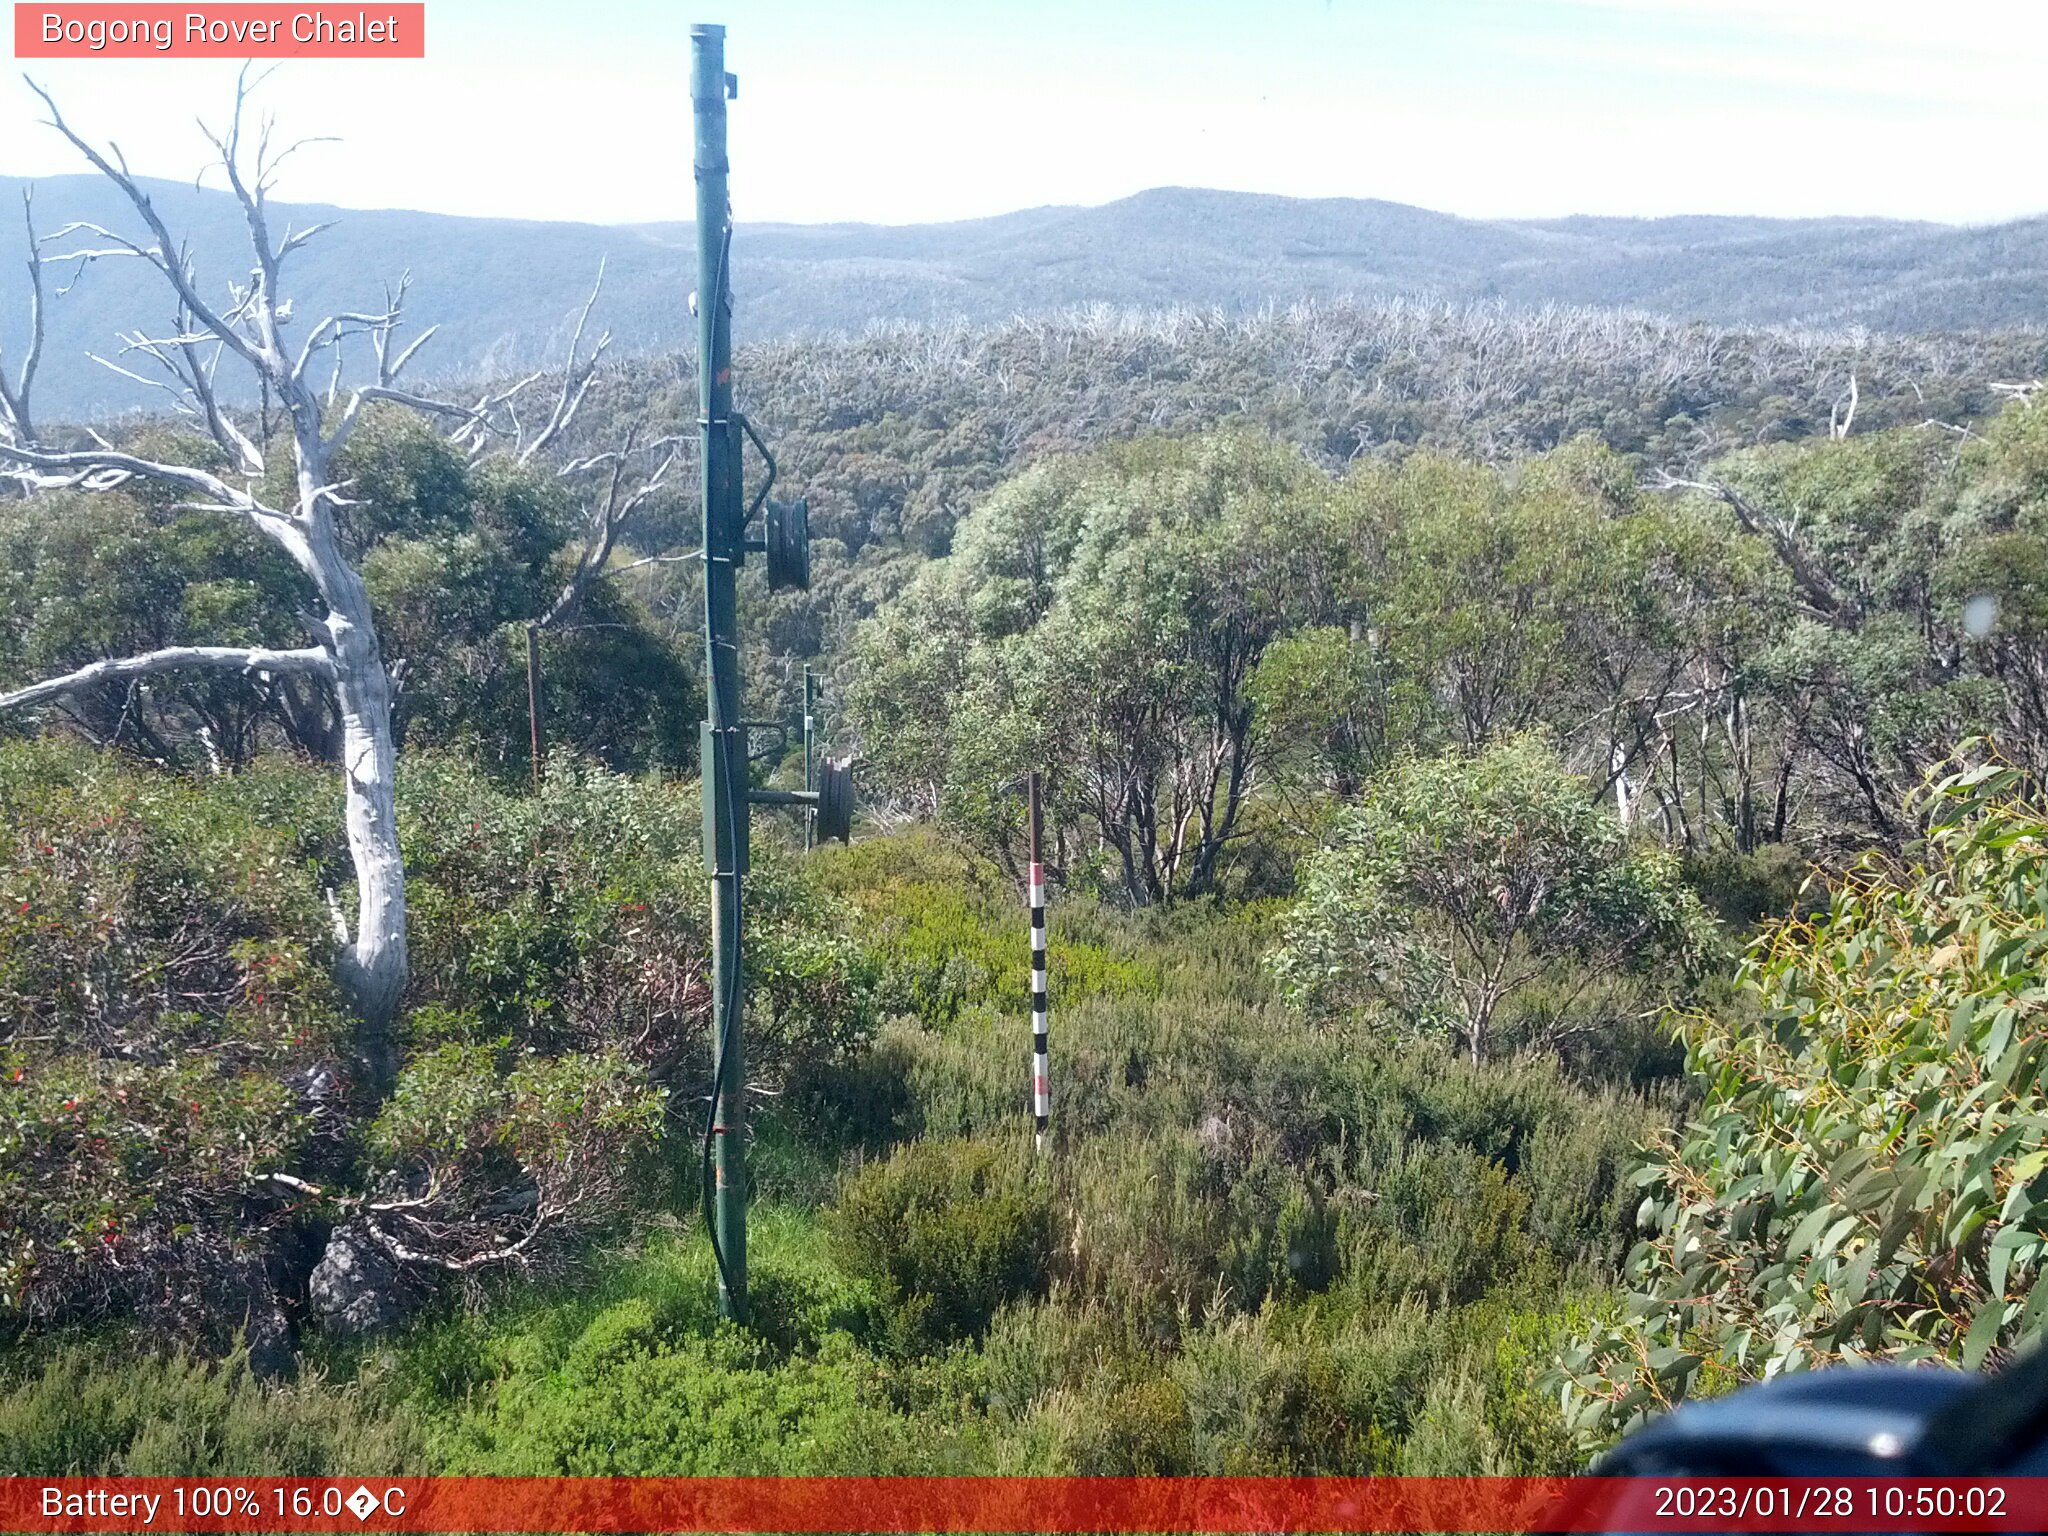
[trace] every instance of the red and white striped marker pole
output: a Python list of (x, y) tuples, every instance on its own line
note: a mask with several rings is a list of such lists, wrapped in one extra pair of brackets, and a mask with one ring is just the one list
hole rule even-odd
[(1027, 777), (1028, 859), (1028, 898), (1030, 918), (1032, 969), (1032, 1112), (1034, 1117), (1036, 1150), (1044, 1152), (1050, 1109), (1048, 1038), (1048, 990), (1044, 870), (1042, 860), (1042, 820), (1039, 772), (1033, 771)]

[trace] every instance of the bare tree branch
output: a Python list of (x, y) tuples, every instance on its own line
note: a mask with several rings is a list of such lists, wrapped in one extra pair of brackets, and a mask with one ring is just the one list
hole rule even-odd
[[(99, 171), (120, 189), (157, 239), (157, 247), (150, 252), (125, 241), (130, 253), (146, 257), (167, 277), (186, 308), (212, 331), (253, 365), (263, 367), (264, 360), (256, 345), (208, 305), (197, 291), (189, 267), (170, 255), (177, 246), (149, 197), (126, 168), (118, 149), (113, 150), (118, 163), (110, 160), (69, 126), (50, 93), (30, 77), (27, 83), (49, 110), (48, 125), (56, 129)], [(236, 110), (239, 115), (243, 89), (238, 81)]]
[[(617, 451), (571, 462), (559, 472), (562, 478), (608, 468), (603, 495), (586, 508), (586, 538), (573, 573), (551, 606), (535, 623), (536, 628), (546, 629), (573, 618), (590, 583), (605, 573), (617, 541), (638, 510), (661, 489), (680, 457), (681, 439), (666, 436), (637, 449), (630, 433), (624, 447)], [(665, 452), (656, 468), (634, 488), (626, 489), (627, 470), (635, 455)]]
[(28, 247), (28, 268), (30, 284), (29, 335), (23, 359), (13, 385), (9, 386), (4, 370), (0, 368), (0, 427), (22, 442), (32, 441), (35, 435), (30, 410), (30, 400), (45, 335), (45, 304), (37, 237), (33, 220), (32, 189), (25, 185), (22, 192), (23, 211)]
[(47, 679), (0, 696), (0, 710), (23, 707), (52, 700), (106, 682), (181, 669), (230, 670), (245, 673), (300, 673), (332, 678), (335, 665), (325, 650), (314, 648), (281, 651), (261, 648), (188, 646), (168, 648), (131, 657), (94, 662), (65, 675)]
[(596, 280), (580, 312), (571, 341), (560, 392), (549, 418), (532, 442), (516, 455), (522, 465), (532, 460), (568, 427), (578, 411), (611, 340), (610, 331), (602, 332), (587, 359), (578, 357), (589, 318), (600, 294), (605, 273), (606, 260), (601, 258)]
[(1802, 601), (1817, 615), (1837, 624), (1853, 618), (1851, 600), (1842, 593), (1790, 526), (1756, 507), (1727, 482), (1683, 480), (1664, 472), (1656, 483), (1660, 489), (1691, 489), (1714, 497), (1732, 510), (1746, 531), (1768, 539), (1793, 579)]
[(88, 450), (53, 451), (0, 443), (0, 461), (9, 461), (20, 467), (0, 473), (32, 489), (58, 489), (111, 490), (138, 476), (179, 485), (205, 496), (216, 509), (247, 516), (283, 544), (303, 566), (309, 557), (304, 538), (288, 514), (262, 504), (249, 492), (234, 488), (205, 470), (155, 461), (105, 447)]

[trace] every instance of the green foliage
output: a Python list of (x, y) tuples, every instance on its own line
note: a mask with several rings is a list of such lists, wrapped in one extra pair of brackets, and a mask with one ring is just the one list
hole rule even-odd
[(426, 1459), (421, 1427), (409, 1410), (371, 1401), (361, 1390), (308, 1375), (289, 1385), (259, 1383), (240, 1352), (218, 1362), (72, 1343), (26, 1379), (0, 1387), (0, 1463), (17, 1476), (357, 1476), (425, 1471)]
[[(12, 684), (70, 671), (88, 662), (184, 644), (301, 645), (305, 639), (295, 612), (314, 601), (308, 584), (275, 543), (244, 522), (177, 506), (181, 497), (160, 486), (145, 485), (110, 494), (63, 493), (45, 498), (9, 500), (0, 511), (0, 674)], [(118, 683), (74, 694), (64, 706), (89, 739), (117, 742), (148, 758), (200, 766), (215, 758), (246, 763), (288, 694), (297, 703), (295, 683), (280, 678), (273, 704), (248, 680), (223, 674), (181, 673), (154, 680), (147, 693)], [(133, 446), (136, 453), (216, 469), (221, 451), (207, 439), (148, 429)]]
[(204, 787), (55, 745), (0, 748), (0, 755), (0, 1052), (0, 1315), (39, 1316), (148, 1297), (166, 1279), (231, 1266), (250, 1231), (266, 1220), (259, 1179), (303, 1154), (313, 1127), (302, 1085), (335, 1067), (343, 1042), (318, 887), (284, 836), (249, 823)]
[[(1310, 315), (1245, 327), (1042, 329), (922, 342), (921, 384), (861, 373), (849, 394), (796, 352), (762, 354), (833, 407), (777, 444), (818, 507), (817, 588), (754, 602), (749, 657), (833, 654), (842, 729), (899, 807), (936, 815), (974, 854), (920, 830), (795, 862), (758, 840), (748, 931), (756, 1192), (800, 1208), (759, 1212), (749, 1329), (713, 1322), (709, 1251), (648, 1211), (694, 1208), (708, 933), (694, 792), (606, 769), (686, 763), (697, 700), (672, 634), (697, 597), (687, 567), (654, 565), (592, 589), (577, 627), (541, 637), (553, 754), (544, 782), (526, 785), (523, 621), (559, 588), (571, 511), (553, 483), (471, 462), (397, 418), (371, 420), (351, 448), (348, 526), (404, 684), (400, 815), (415, 926), (397, 1091), (371, 1113), (337, 1088), (329, 892), (347, 877), (333, 776), (261, 757), (266, 742), (327, 753), (332, 724), (286, 681), (218, 677), (81, 696), (71, 724), (145, 756), (238, 769), (199, 783), (34, 746), (0, 755), (0, 1249), (12, 1322), (135, 1309), (162, 1335), (161, 1289), (253, 1332), (327, 1224), (390, 1206), (432, 1266), (486, 1255), (463, 1299), (375, 1349), (316, 1345), (334, 1374), (294, 1387), (275, 1443), (204, 1427), (288, 1398), (238, 1385), (176, 1432), (143, 1424), (217, 1390), (199, 1366), (140, 1388), (137, 1420), (83, 1366), (0, 1401), (39, 1464), (123, 1468), (346, 1459), (364, 1413), (408, 1414), (404, 1457), (478, 1472), (1489, 1472), (1568, 1468), (1573, 1444), (1533, 1375), (1575, 1337), (1569, 1404), (1586, 1439), (1683, 1392), (1854, 1354), (1992, 1356), (2037, 1333), (2038, 1210), (2027, 1022), (2041, 827), (1984, 777), (1964, 818), (1941, 812), (1925, 872), (1857, 875), (1820, 915), (1808, 864), (1924, 831), (1919, 772), (1980, 728), (2039, 782), (2048, 730), (2031, 682), (2048, 668), (2048, 427), (2017, 405), (1962, 442), (1888, 429), (1880, 389), (1849, 439), (1787, 443), (1810, 408), (1777, 340), (1750, 337), (1736, 383), (1720, 361), (1581, 361), (1594, 379), (1543, 377), (1521, 321), (1490, 330), (1484, 376), (1445, 352), (1469, 321), (1380, 316), (1369, 333)], [(0, 675), (192, 639), (296, 644), (297, 577), (233, 531), (144, 490), (1, 520)], [(1019, 771), (1048, 772), (1055, 1042), (1053, 1156), (1027, 1153)], [(1704, 1109), (1632, 1187), (1636, 1147), (1689, 1113), (1656, 1014), (1676, 996)], [(1711, 466), (1712, 495), (1655, 496), (1641, 483), (1715, 435), (1759, 445)], [(1730, 930), (1787, 917), (1725, 999), (1708, 910)], [(1081, 413), (1048, 363), (1055, 349), (1100, 369)], [(651, 375), (619, 419), (694, 409)], [(758, 663), (750, 714), (790, 704)], [(313, 1220), (267, 1173), (319, 1184)], [(1608, 1289), (1635, 1235), (1632, 1311)], [(874, 337), (831, 361), (904, 356)], [(946, 348), (979, 361), (934, 387)], [(1257, 369), (1285, 356), (1289, 396)]]
[[(700, 1027), (708, 1015), (708, 905), (701, 859), (701, 819), (694, 789), (628, 778), (563, 758), (535, 794), (515, 794), (448, 758), (414, 754), (401, 773), (401, 825), (414, 921), (411, 1001), (430, 1018), (433, 1035), (542, 1051), (628, 1049), (664, 1082), (703, 1057)], [(807, 1054), (829, 1055), (862, 1039), (872, 1019), (873, 967), (845, 932), (847, 914), (763, 846), (748, 891), (750, 1058), (771, 1074)]]
[(1273, 968), (1293, 999), (1315, 1017), (1345, 1017), (1363, 1002), (1380, 1003), (1397, 1029), (1454, 1037), (1476, 1062), (1490, 1054), (1503, 1010), (1554, 968), (1567, 970), (1573, 983), (1563, 1003), (1535, 1019), (1534, 1038), (1552, 1044), (1605, 1022), (1581, 1012), (1576, 1002), (1591, 983), (1619, 975), (1684, 978), (1704, 963), (1705, 917), (1668, 852), (1627, 835), (1541, 743), (1524, 737), (1465, 755), (1402, 761), (1375, 782), (1359, 808), (1340, 815), (1330, 847), (1311, 860)]
[[(1029, 963), (1021, 964), (1017, 940), (1018, 888), (986, 865), (947, 848), (928, 833), (914, 832), (822, 852), (816, 859), (821, 884), (845, 894), (860, 914), (868, 956), (880, 966), (879, 1006), (941, 1028), (975, 1005), (1014, 1011), (1029, 1008)], [(1092, 939), (1064, 920), (1048, 932), (1048, 966), (1051, 986), (1067, 1001), (1096, 996), (1157, 995), (1162, 981), (1155, 965)]]
[(1922, 864), (1901, 872), (1870, 865), (1841, 885), (1824, 916), (1789, 920), (1755, 941), (1742, 965), (1749, 1010), (1688, 1021), (1689, 1066), (1706, 1091), (1698, 1119), (1669, 1137), (1638, 1173), (1644, 1238), (1629, 1263), (1635, 1293), (1627, 1316), (1589, 1336), (1566, 1362), (1575, 1427), (1597, 1438), (1693, 1390), (1845, 1360), (1943, 1358), (1973, 1366), (2040, 1334), (2048, 1292), (2034, 1283), (2048, 1248), (2048, 1141), (2043, 1138), (2038, 979), (2048, 928), (2048, 830), (2011, 770), (1978, 769), (1949, 780), (1938, 797)]
[[(552, 1059), (527, 1055), (505, 1070), (492, 1048), (446, 1044), (408, 1060), (390, 1096), (366, 1131), (366, 1148), (380, 1163), (432, 1191), (432, 1218), (444, 1230), (466, 1219), (488, 1234), (491, 1213), (531, 1208), (537, 1231), (542, 1220), (553, 1224), (552, 1244), (601, 1228), (660, 1188), (650, 1163), (663, 1129), (665, 1098), (637, 1065), (617, 1053), (575, 1054)], [(488, 1250), (487, 1234), (470, 1239)]]
[(744, 1332), (715, 1321), (711, 1259), (704, 1245), (657, 1240), (635, 1259), (588, 1279), (514, 1300), (497, 1319), (469, 1315), (444, 1322), (407, 1350), (380, 1389), (433, 1423), (433, 1462), (440, 1471), (498, 1475), (616, 1475), (906, 1473), (954, 1471), (974, 1447), (975, 1424), (946, 1400), (925, 1402), (913, 1377), (895, 1377), (847, 1331), (866, 1328), (875, 1301), (869, 1289), (833, 1267), (815, 1222), (773, 1208), (757, 1213), (750, 1259), (753, 1326)]
[(932, 1346), (980, 1335), (1002, 1304), (1044, 1291), (1056, 1229), (1048, 1190), (1024, 1173), (1015, 1149), (981, 1143), (932, 1141), (912, 1144), (850, 1176), (830, 1217), (835, 1256), (845, 1271), (873, 1284), (889, 1312), (889, 1336), (903, 1347)]
[(759, 1342), (731, 1330), (662, 1346), (628, 1333), (583, 1340), (560, 1376), (518, 1373), (495, 1384), (489, 1418), (476, 1417), (450, 1451), (453, 1464), (489, 1475), (897, 1475), (949, 1471), (960, 1455), (959, 1436), (893, 1410), (877, 1386), (871, 1363), (843, 1334), (829, 1336), (815, 1354), (778, 1359)]
[[(545, 612), (561, 588), (581, 517), (556, 483), (491, 459), (474, 466), (417, 414), (371, 407), (336, 463), (352, 490), (339, 529), (372, 597), (382, 653), (396, 676), (395, 726), (404, 742), (462, 749), (477, 763), (508, 777), (530, 772), (524, 624)], [(242, 521), (188, 508), (159, 486), (9, 504), (0, 515), (0, 678), (23, 683), (99, 661), (181, 644), (301, 646), (307, 639), (298, 615), (318, 605), (307, 579), (273, 542)], [(621, 769), (693, 763), (701, 694), (685, 656), (629, 594), (597, 582), (574, 627), (547, 632), (543, 646), (542, 698), (549, 741)], [(162, 763), (248, 765), (265, 745), (284, 744), (329, 761), (339, 754), (340, 725), (323, 685), (306, 679), (214, 673), (170, 673), (144, 690), (114, 682), (76, 694), (49, 718), (74, 722), (87, 737)], [(146, 429), (135, 451), (182, 463), (213, 465), (220, 451), (209, 442)]]
[[(266, 1262), (302, 1219), (275, 1173), (320, 1186), (339, 1221), (367, 1194), (400, 1201), (421, 1220), (399, 1242), (432, 1262), (559, 1260), (576, 1240), (672, 1193), (652, 1156), (673, 1147), (678, 1198), (694, 1206), (694, 1137), (664, 1135), (708, 1078), (705, 900), (694, 793), (561, 760), (538, 794), (516, 795), (455, 760), (411, 753), (400, 776), (400, 828), (409, 867), (414, 965), (402, 1028), (408, 1053), (394, 1095), (379, 1110), (350, 1095), (344, 1066), (348, 1021), (331, 982), (332, 928), (325, 894), (343, 880), (339, 796), (325, 771), (270, 761), (241, 775), (193, 781), (52, 743), (0, 750), (0, 1107), (0, 1309), (10, 1321), (140, 1308), (183, 1338), (278, 1315)], [(877, 968), (848, 933), (849, 914), (764, 848), (750, 896), (754, 1064), (765, 1079), (809, 1073), (858, 1053), (872, 1025)]]
[[(375, 409), (351, 438), (339, 465), (353, 480), (352, 508), (343, 531), (360, 555), (386, 658), (401, 669), (397, 726), (406, 743), (461, 749), (475, 762), (508, 774), (530, 773), (524, 623), (544, 614), (561, 588), (581, 517), (559, 484), (492, 457), (473, 465), (416, 413)], [(542, 647), (541, 698), (548, 740), (618, 769), (692, 763), (702, 694), (683, 658), (630, 599), (601, 581), (593, 588), (573, 630), (547, 633)]]
[(1700, 850), (1683, 859), (1683, 875), (1705, 906), (1722, 923), (1736, 932), (1745, 932), (1798, 911), (1812, 900), (1825, 900), (1825, 891), (1808, 891), (1814, 871), (1785, 845), (1769, 845), (1748, 855), (1727, 849)]
[[(1100, 877), (1138, 906), (1213, 889), (1218, 858), (1235, 831), (1259, 761), (1246, 682), (1267, 646), (1289, 627), (1326, 618), (1343, 569), (1325, 512), (1322, 479), (1299, 454), (1245, 433), (1182, 441), (1151, 439), (1037, 467), (1003, 488), (961, 528), (953, 555), (928, 566), (906, 594), (860, 634), (851, 707), (884, 783), (928, 807), (1014, 868), (1022, 825), (1013, 785), (1019, 763), (1044, 765), (1053, 867), (1078, 875), (1088, 840), (1104, 848)], [(1108, 790), (1090, 780), (1085, 764), (1114, 764), (1117, 786)]]
[(1267, 647), (1246, 686), (1260, 735), (1269, 745), (1268, 755), (1280, 772), (1318, 784), (1340, 797), (1355, 794), (1363, 783), (1388, 765), (1399, 743), (1414, 738), (1418, 702), (1403, 695), (1390, 666), (1369, 642), (1339, 626), (1320, 626), (1282, 636)]

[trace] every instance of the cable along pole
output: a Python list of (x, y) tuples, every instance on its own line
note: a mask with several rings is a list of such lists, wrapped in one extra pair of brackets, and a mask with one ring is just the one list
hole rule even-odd
[(724, 71), (724, 27), (700, 23), (692, 28), (692, 84), (698, 273), (696, 295), (707, 716), (700, 735), (704, 853), (711, 880), (713, 1091), (706, 1132), (711, 1231), (717, 1263), (719, 1315), (742, 1322), (746, 1316), (745, 1064), (741, 1025), (744, 1003), (741, 961), (742, 881), (747, 862), (746, 751), (742, 726), (736, 586), (745, 540), (730, 364), (730, 246), (726, 102), (737, 82)]
[[(737, 94), (737, 78), (724, 70), (724, 27), (699, 23), (691, 29), (698, 276), (692, 306), (697, 325), (706, 698), (699, 748), (705, 861), (711, 884), (711, 918), (713, 1083), (703, 1131), (701, 1200), (716, 1259), (720, 1316), (743, 1323), (747, 1316), (746, 1074), (744, 1045), (743, 884), (749, 865), (749, 814), (754, 804), (799, 808), (809, 824), (805, 847), (817, 839), (849, 841), (855, 794), (849, 760), (824, 758), (801, 791), (752, 789), (741, 680), (736, 578), (748, 552), (764, 554), (769, 591), (809, 588), (808, 503), (770, 500), (777, 465), (764, 440), (734, 405), (731, 360), (731, 221), (728, 182), (726, 102)], [(753, 443), (766, 472), (749, 505), (743, 498), (742, 440)], [(757, 512), (764, 516), (761, 537), (747, 534)]]

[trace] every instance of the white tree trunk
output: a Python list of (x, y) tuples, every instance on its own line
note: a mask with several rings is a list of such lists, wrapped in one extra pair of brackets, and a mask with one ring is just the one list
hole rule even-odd
[[(392, 689), (362, 575), (338, 535), (335, 510), (348, 504), (332, 467), (368, 402), (380, 400), (454, 421), (451, 440), (477, 454), (504, 432), (497, 415), (510, 415), (517, 462), (526, 463), (570, 425), (610, 341), (606, 333), (585, 357), (580, 344), (603, 277), (581, 310), (559, 398), (539, 436), (524, 449), (510, 402), (538, 373), (467, 408), (398, 388), (397, 378), (433, 329), (399, 349), (396, 341), (408, 279), (387, 287), (383, 310), (332, 315), (312, 326), (296, 346), (287, 340), (291, 308), (279, 289), (284, 260), (327, 226), (271, 234), (266, 200), (276, 166), (292, 149), (274, 150), (266, 127), (245, 178), (241, 130), (248, 80), (238, 82), (230, 128), (212, 141), (247, 225), (253, 262), (246, 286), (230, 284), (231, 307), (221, 311), (203, 295), (185, 253), (116, 149), (110, 158), (70, 129), (47, 91), (29, 82), (51, 111), (48, 121), (124, 194), (149, 234), (136, 240), (89, 221), (67, 225), (58, 235), (85, 234), (95, 243), (65, 254), (42, 255), (31, 223), (31, 340), (17, 384), (0, 386), (0, 473), (30, 489), (58, 487), (109, 490), (139, 476), (168, 483), (203, 499), (181, 505), (243, 518), (282, 548), (312, 583), (327, 611), (304, 617), (318, 644), (296, 652), (189, 646), (96, 664), (0, 698), (0, 710), (106, 681), (187, 666), (314, 673), (332, 688), (341, 724), (346, 834), (357, 882), (354, 933), (342, 932), (339, 977), (360, 1020), (358, 1051), (372, 1094), (382, 1096), (397, 1076), (394, 1024), (408, 979), (407, 908), (396, 813)], [(175, 324), (167, 335), (127, 337), (129, 349), (154, 359), (174, 382), (166, 387), (180, 411), (203, 423), (237, 468), (241, 486), (195, 466), (151, 461), (112, 448), (59, 449), (37, 442), (27, 406), (42, 336), (41, 263), (137, 259), (161, 274), (176, 301)], [(265, 468), (263, 448), (235, 425), (214, 391), (214, 367), (223, 357), (246, 366), (290, 421), (296, 485), (292, 504), (273, 508), (258, 499)], [(677, 456), (672, 439), (639, 451), (668, 451), (658, 468), (628, 495), (625, 468), (636, 448), (574, 461), (563, 473), (610, 472), (577, 572), (543, 624), (571, 610), (584, 585), (604, 570), (624, 520), (659, 487)], [(376, 364), (376, 382), (353, 389), (338, 412), (339, 350), (348, 337), (366, 342)], [(309, 380), (309, 368), (329, 352), (337, 361), (325, 402)]]
[(341, 720), (346, 833), (357, 880), (357, 910), (354, 934), (342, 957), (341, 978), (361, 1019), (361, 1054), (372, 1079), (385, 1086), (396, 1076), (396, 1052), (391, 1028), (408, 975), (406, 894), (395, 807), (396, 761), (391, 716), (391, 688), (359, 575), (341, 564), (337, 585), (354, 591), (337, 593), (355, 613), (335, 604), (327, 618), (336, 670), (335, 687)]

